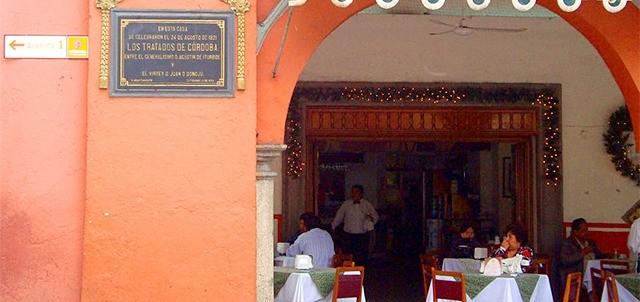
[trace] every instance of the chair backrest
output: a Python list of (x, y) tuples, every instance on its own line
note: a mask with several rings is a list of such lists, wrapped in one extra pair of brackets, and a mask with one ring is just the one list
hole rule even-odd
[(354, 261), (346, 260), (344, 262), (343, 260), (342, 266), (347, 267), (355, 267), (355, 263)]
[(440, 299), (445, 299), (466, 302), (466, 284), (463, 272), (447, 272), (438, 270), (434, 268), (432, 270), (432, 280), (433, 286), (432, 290), (434, 302), (436, 302)]
[(600, 261), (601, 270), (610, 272), (614, 274), (614, 275), (621, 274), (625, 274), (630, 273), (630, 265), (629, 261), (619, 260), (614, 260), (604, 259)]
[(590, 268), (590, 272), (592, 287), (592, 291), (593, 291), (595, 295), (596, 301), (600, 301), (601, 299), (604, 284), (603, 281), (602, 271), (601, 270), (597, 268), (592, 267)]
[(613, 302), (620, 302), (618, 295), (616, 279), (614, 274), (608, 271), (603, 271), (605, 286), (607, 287), (607, 291), (608, 301)]
[(333, 268), (337, 268), (341, 266), (343, 266), (343, 262), (346, 261), (353, 261), (353, 254), (336, 254), (332, 257), (332, 261), (331, 265)]
[(437, 258), (427, 254), (420, 254), (420, 260), (422, 271), (423, 286), (425, 298), (427, 296), (431, 281), (432, 277), (432, 269), (437, 269)]
[(542, 274), (551, 275), (551, 268), (550, 261), (549, 259), (541, 258), (537, 258), (533, 260), (534, 273), (538, 274)]
[(568, 274), (564, 292), (563, 302), (578, 302), (580, 299), (580, 294), (582, 279), (582, 272), (577, 272)]
[(364, 267), (360, 266), (356, 267), (338, 267), (336, 270), (333, 292), (332, 302), (336, 302), (339, 298), (356, 298), (356, 302), (361, 302), (362, 287), (364, 278)]

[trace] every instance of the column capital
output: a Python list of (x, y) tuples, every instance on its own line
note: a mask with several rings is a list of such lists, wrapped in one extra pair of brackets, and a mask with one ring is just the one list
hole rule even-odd
[(286, 150), (287, 146), (283, 144), (271, 144), (267, 145), (256, 145), (257, 155), (257, 177), (275, 177), (277, 174), (277, 172), (272, 171), (269, 163), (275, 160), (281, 156), (283, 151)]

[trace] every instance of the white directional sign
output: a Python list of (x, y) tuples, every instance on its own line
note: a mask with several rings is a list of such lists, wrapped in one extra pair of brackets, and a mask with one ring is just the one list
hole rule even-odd
[(6, 35), (5, 40), (4, 57), (9, 58), (88, 58), (88, 38), (85, 36), (37, 36), (33, 35), (14, 36)]

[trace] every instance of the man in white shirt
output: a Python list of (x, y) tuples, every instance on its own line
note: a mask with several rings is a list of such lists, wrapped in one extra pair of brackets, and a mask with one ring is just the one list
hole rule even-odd
[(344, 230), (348, 236), (348, 245), (345, 249), (347, 253), (352, 253), (354, 257), (354, 262), (358, 265), (366, 265), (368, 261), (368, 248), (369, 236), (367, 232), (373, 230), (373, 226), (378, 220), (378, 214), (372, 204), (363, 198), (364, 190), (361, 185), (353, 185), (351, 189), (351, 199), (344, 202), (339, 209), (332, 223), (332, 230), (344, 222)]
[(311, 212), (307, 212), (300, 216), (300, 231), (302, 232), (291, 246), (286, 251), (287, 256), (294, 256), (300, 254), (310, 255), (312, 257), (313, 267), (330, 267), (332, 258), (335, 253), (333, 240), (330, 234), (320, 228), (320, 218)]
[(636, 260), (636, 272), (640, 272), (640, 217), (636, 218), (631, 227), (627, 242), (628, 247), (630, 252), (630, 258)]

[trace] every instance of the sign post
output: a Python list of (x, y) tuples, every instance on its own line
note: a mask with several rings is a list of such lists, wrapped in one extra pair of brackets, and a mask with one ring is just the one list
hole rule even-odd
[(4, 58), (37, 58), (56, 59), (79, 58), (84, 59), (88, 58), (88, 36), (62, 36), (18, 35), (5, 35), (5, 39)]

